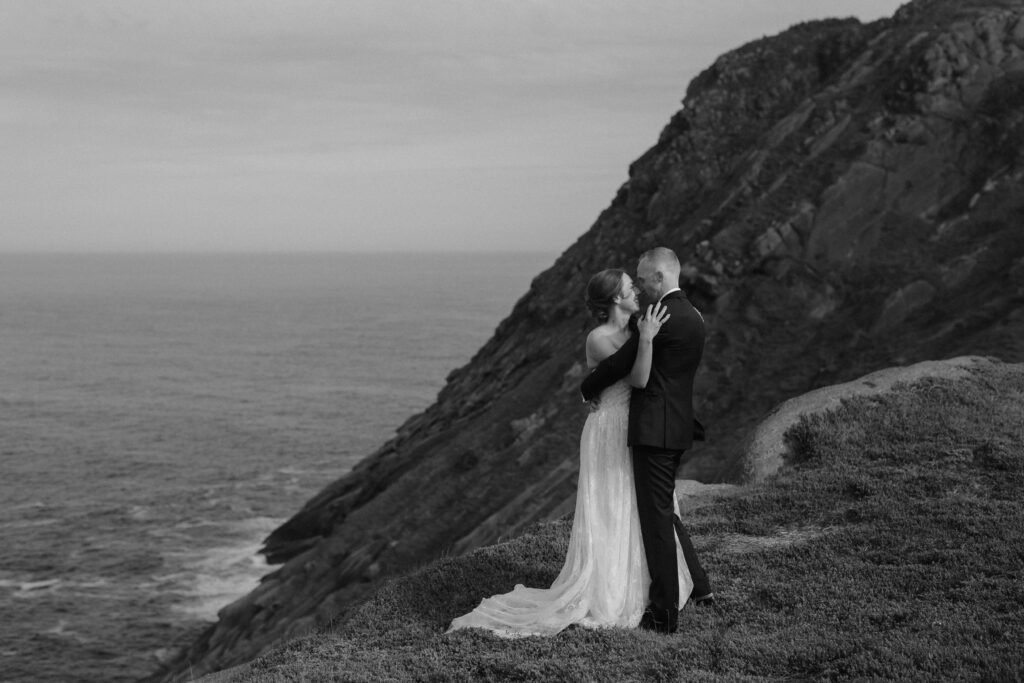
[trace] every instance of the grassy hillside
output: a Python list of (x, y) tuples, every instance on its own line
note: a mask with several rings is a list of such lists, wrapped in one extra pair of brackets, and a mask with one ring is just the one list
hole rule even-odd
[(880, 678), (1022, 680), (1024, 672), (1024, 365), (1000, 365), (973, 372), (968, 380), (926, 380), (877, 397), (850, 400), (837, 410), (802, 421), (788, 433), (795, 457), (778, 477), (699, 501), (686, 516), (721, 599), (716, 610), (683, 610), (678, 635), (661, 636), (635, 630), (591, 631), (573, 628), (554, 637), (504, 640), (477, 630), (442, 634), (451, 618), (472, 609), (482, 597), (511, 589), (514, 584), (547, 585), (558, 573), (569, 533), (568, 520), (541, 525), (522, 537), (457, 558), (447, 558), (383, 585), (374, 598), (326, 631), (293, 641), (246, 666), (210, 677), (215, 681), (382, 680), (653, 680), (726, 681), (767, 678)]

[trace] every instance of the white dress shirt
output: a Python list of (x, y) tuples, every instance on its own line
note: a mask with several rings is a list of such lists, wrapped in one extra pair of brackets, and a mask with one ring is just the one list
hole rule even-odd
[(658, 303), (662, 303), (660, 302), (668, 295), (672, 293), (677, 291), (681, 291), (681, 288), (677, 287), (676, 287), (664, 293), (659, 299)]

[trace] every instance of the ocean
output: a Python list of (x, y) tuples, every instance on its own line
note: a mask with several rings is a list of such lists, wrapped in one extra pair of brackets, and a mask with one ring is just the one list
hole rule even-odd
[(321, 489), (387, 440), (408, 417), (430, 406), (451, 370), (466, 364), (554, 255), (550, 254), (0, 255), (0, 607), (0, 681), (130, 681), (143, 677), (216, 618), (217, 610), (252, 589), (269, 568), (256, 553), (262, 539)]

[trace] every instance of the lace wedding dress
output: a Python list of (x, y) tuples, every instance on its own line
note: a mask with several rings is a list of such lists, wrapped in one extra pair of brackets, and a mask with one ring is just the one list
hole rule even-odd
[[(511, 592), (484, 599), (475, 610), (452, 621), (449, 631), (477, 626), (507, 637), (554, 634), (574, 623), (590, 628), (609, 627), (637, 627), (644, 611), (650, 582), (640, 529), (630, 452), (626, 445), (630, 386), (621, 381), (602, 392), (599, 409), (588, 416), (581, 435), (579, 478), (574, 519), (566, 557), (562, 570), (549, 589), (531, 588), (518, 584)], [(693, 584), (677, 540), (681, 609), (692, 588)]]

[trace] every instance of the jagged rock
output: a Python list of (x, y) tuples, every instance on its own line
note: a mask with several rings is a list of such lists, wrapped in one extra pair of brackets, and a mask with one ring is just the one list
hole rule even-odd
[(878, 243), (887, 206), (885, 194), (887, 174), (884, 168), (875, 164), (857, 161), (852, 164), (848, 171), (823, 192), (817, 213), (815, 225), (809, 239), (809, 250), (812, 258), (842, 263), (862, 260)]
[(725, 54), (689, 84), (682, 109), (671, 118), (654, 145), (630, 166), (628, 178), (590, 229), (539, 276), (469, 364), (452, 372), (434, 405), (402, 426), (395, 437), (341, 479), (329, 485), (266, 540), (264, 553), (280, 566), (254, 593), (222, 611), (220, 621), (153, 678), (179, 680), (247, 660), (290, 635), (329, 623), (374, 589), (377, 581), (449, 552), (468, 550), (572, 509), (580, 428), (587, 413), (576, 392), (589, 320), (582, 300), (588, 276), (611, 265), (632, 268), (643, 250), (661, 244), (674, 248), (684, 261), (683, 286), (708, 323), (705, 359), (695, 385), (699, 415), (711, 439), (692, 455), (680, 476), (705, 482), (739, 481), (748, 465), (740, 456), (745, 436), (771, 407), (816, 388), (842, 383), (880, 368), (973, 354), (1024, 362), (1024, 29), (1021, 3), (996, 0), (914, 0), (891, 19), (865, 24), (849, 19), (805, 23)]
[(1013, 284), (1014, 292), (1018, 298), (1024, 297), (1024, 256), (1014, 262), (1009, 271), (1010, 282)]
[(879, 317), (872, 330), (873, 333), (883, 332), (893, 328), (904, 321), (907, 317), (933, 300), (937, 291), (935, 287), (925, 280), (918, 280), (899, 289), (886, 299)]

